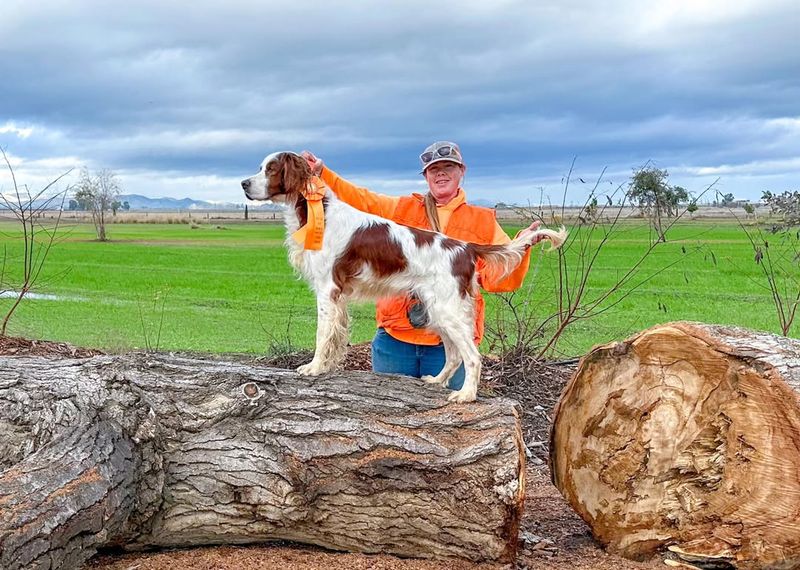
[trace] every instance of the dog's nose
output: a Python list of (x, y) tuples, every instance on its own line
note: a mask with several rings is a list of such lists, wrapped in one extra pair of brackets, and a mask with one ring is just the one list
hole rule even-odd
[(242, 189), (246, 191), (249, 189), (251, 183), (250, 179), (246, 179), (241, 182)]

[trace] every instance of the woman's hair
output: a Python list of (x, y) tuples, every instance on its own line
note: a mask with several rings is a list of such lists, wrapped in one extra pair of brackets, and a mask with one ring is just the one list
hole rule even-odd
[(437, 232), (441, 232), (441, 228), (437, 210), (437, 204), (435, 199), (429, 191), (425, 196), (424, 201), (425, 210), (427, 219), (432, 230)]

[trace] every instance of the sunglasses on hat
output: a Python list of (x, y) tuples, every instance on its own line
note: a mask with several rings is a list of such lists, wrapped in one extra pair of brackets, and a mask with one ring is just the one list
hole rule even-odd
[(428, 151), (424, 152), (420, 155), (420, 159), (423, 165), (427, 165), (429, 163), (435, 158), (446, 158), (451, 157), (456, 158), (458, 162), (461, 162), (461, 156), (457, 147), (449, 145), (445, 145), (440, 147), (433, 151)]

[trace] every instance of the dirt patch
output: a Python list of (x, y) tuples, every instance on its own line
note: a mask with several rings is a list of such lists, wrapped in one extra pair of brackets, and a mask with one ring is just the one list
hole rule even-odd
[[(278, 542), (253, 546), (221, 546), (139, 553), (101, 553), (84, 565), (84, 570), (258, 570), (265, 569), (288, 570), (329, 570), (336, 569), (361, 570), (454, 570), (525, 569), (628, 570), (665, 567), (660, 558), (641, 564), (606, 553), (594, 540), (587, 526), (566, 503), (550, 481), (546, 460), (551, 411), (565, 383), (574, 370), (573, 361), (556, 365), (518, 360), (514, 361), (485, 357), (480, 393), (482, 397), (502, 395), (517, 400), (521, 405), (523, 430), (531, 455), (528, 462), (525, 511), (520, 530), (519, 554), (515, 565), (476, 564), (461, 560), (436, 561), (400, 558), (388, 555), (373, 555), (331, 552), (317, 547)], [(69, 344), (0, 337), (0, 354), (22, 356), (85, 357), (101, 354), (97, 351), (74, 347)], [(370, 370), (369, 342), (351, 347), (344, 366), (351, 370)], [(310, 361), (310, 352), (260, 360), (269, 365), (291, 368)]]
[(102, 352), (95, 350), (75, 347), (66, 343), (30, 340), (16, 337), (0, 337), (0, 355), (23, 356), (47, 356), (63, 358), (82, 358), (102, 354)]

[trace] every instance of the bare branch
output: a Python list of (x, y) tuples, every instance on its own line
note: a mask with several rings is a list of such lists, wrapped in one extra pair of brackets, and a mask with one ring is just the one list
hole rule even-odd
[[(14, 188), (15, 201), (10, 200), (4, 195), (0, 194), (0, 200), (14, 215), (21, 226), (23, 235), (22, 278), (18, 286), (12, 289), (17, 291), (16, 298), (5, 315), (0, 326), (0, 336), (5, 336), (10, 319), (25, 297), (36, 285), (54, 241), (60, 221), (66, 190), (57, 193), (49, 197), (44, 197), (46, 192), (71, 171), (63, 173), (50, 182), (41, 190), (32, 194), (26, 185), (22, 191), (17, 181), (15, 173), (5, 150), (0, 149), (7, 168), (10, 174)], [(52, 231), (44, 231), (47, 238), (42, 244), (37, 241), (37, 234), (43, 226), (36, 219), (55, 203), (60, 196), (61, 201)], [(8, 258), (4, 248), (3, 270), (0, 284), (5, 282), (5, 268)]]

